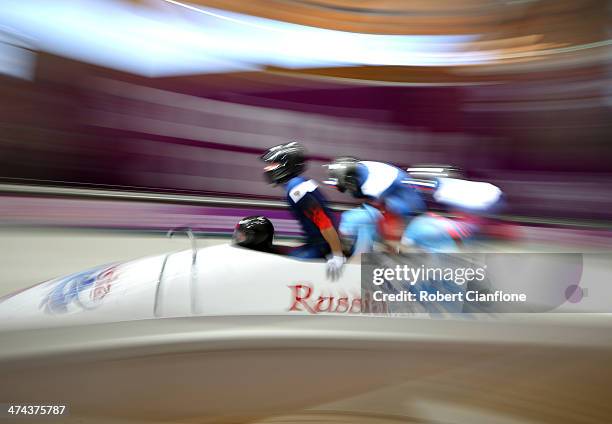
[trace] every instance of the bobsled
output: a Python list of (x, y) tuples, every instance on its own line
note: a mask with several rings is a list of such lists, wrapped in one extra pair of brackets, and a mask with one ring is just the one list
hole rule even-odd
[(197, 248), (129, 261), (105, 265), (45, 282), (25, 290), (7, 296), (0, 301), (0, 331), (5, 330), (113, 322), (157, 318), (211, 315), (335, 314), (357, 313), (361, 310), (360, 287), (360, 266), (347, 263), (339, 280), (331, 281), (326, 274), (325, 260), (299, 260), (279, 254), (256, 251), (229, 244)]
[[(232, 243), (198, 248), (193, 242), (191, 249), (124, 262), (109, 264), (48, 281), (0, 299), (0, 331), (61, 326), (103, 323), (160, 318), (218, 315), (353, 314), (362, 311), (361, 286), (361, 267), (355, 263), (346, 264), (339, 279), (333, 282), (326, 274), (326, 261), (297, 259), (281, 253), (282, 249), (272, 253), (242, 247)], [(423, 214), (412, 221), (406, 230), (402, 242), (422, 250), (432, 252), (455, 252), (459, 247), (449, 231), (454, 225), (450, 219), (429, 214)], [(377, 216), (373, 208), (364, 207), (344, 212), (340, 228), (343, 233), (354, 237), (355, 253), (370, 251), (374, 241)]]

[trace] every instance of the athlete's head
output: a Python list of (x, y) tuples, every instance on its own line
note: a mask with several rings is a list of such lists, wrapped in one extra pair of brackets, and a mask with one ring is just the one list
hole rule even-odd
[(350, 193), (354, 193), (358, 191), (357, 172), (358, 160), (351, 157), (339, 157), (330, 164), (326, 165), (328, 173), (329, 179), (325, 181), (326, 184), (333, 185), (341, 192), (349, 191)]
[(302, 173), (305, 168), (305, 150), (298, 142), (289, 142), (271, 148), (260, 157), (266, 164), (264, 169), (264, 173), (268, 181), (272, 184), (281, 184)]
[(272, 249), (274, 233), (274, 227), (270, 220), (263, 216), (250, 216), (240, 220), (236, 226), (233, 236), (233, 243), (240, 246), (248, 248), (253, 250), (270, 252)]

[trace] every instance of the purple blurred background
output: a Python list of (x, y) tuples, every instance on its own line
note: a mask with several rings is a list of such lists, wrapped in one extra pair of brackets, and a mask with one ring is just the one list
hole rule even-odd
[[(309, 176), (323, 178), (322, 164), (338, 155), (351, 155), (364, 159), (386, 161), (402, 166), (429, 163), (452, 164), (464, 168), (471, 177), (497, 183), (508, 197), (506, 215), (607, 221), (612, 219), (612, 127), (609, 41), (599, 40), (606, 33), (604, 24), (566, 28), (576, 10), (571, 10), (556, 21), (545, 14), (540, 25), (551, 28), (541, 42), (508, 49), (512, 54), (518, 50), (524, 59), (505, 59), (497, 48), (498, 59), (479, 64), (399, 66), (325, 66), (303, 69), (263, 66), (256, 69), (150, 76), (70, 58), (37, 48), (22, 47), (35, 56), (28, 76), (0, 75), (0, 181), (7, 184), (109, 188), (120, 190), (223, 196), (247, 199), (280, 199), (281, 191), (264, 183), (258, 157), (267, 147), (294, 139), (306, 145), (310, 156)], [(335, 202), (351, 202), (347, 197), (325, 189)], [(592, 17), (602, 11), (592, 4), (581, 11)], [(484, 43), (495, 43), (491, 34), (479, 34)], [(571, 36), (560, 42), (564, 27)], [(571, 47), (558, 48), (537, 50), (549, 45)], [(572, 53), (572, 42), (583, 50)], [(500, 44), (512, 39), (500, 34)], [(559, 2), (567, 8), (571, 2)]]

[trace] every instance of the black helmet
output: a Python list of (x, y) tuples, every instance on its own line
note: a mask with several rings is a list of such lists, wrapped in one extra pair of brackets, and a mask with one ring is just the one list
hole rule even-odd
[(274, 227), (270, 220), (263, 216), (250, 216), (240, 220), (236, 226), (233, 236), (233, 243), (240, 246), (259, 251), (271, 251), (273, 242), (274, 232)]
[(298, 142), (290, 142), (285, 144), (279, 145), (271, 148), (261, 156), (261, 159), (269, 165), (264, 168), (264, 172), (269, 182), (273, 184), (281, 184), (302, 173), (305, 168), (305, 150)]
[(331, 163), (327, 165), (329, 179), (325, 181), (326, 184), (333, 185), (341, 192), (345, 192), (347, 190), (354, 194), (358, 191), (357, 172), (358, 159), (350, 157), (339, 157)]

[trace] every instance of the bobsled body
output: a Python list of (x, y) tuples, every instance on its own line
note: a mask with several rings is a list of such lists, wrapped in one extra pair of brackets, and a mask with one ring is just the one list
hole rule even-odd
[(360, 271), (358, 265), (347, 265), (338, 282), (327, 279), (325, 262), (320, 260), (307, 261), (294, 259), (280, 255), (254, 251), (227, 244), (177, 252), (99, 267), (46, 282), (6, 297), (0, 303), (0, 330), (4, 330), (110, 322), (155, 318), (206, 315), (308, 314), (348, 313), (360, 311)]

